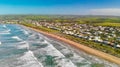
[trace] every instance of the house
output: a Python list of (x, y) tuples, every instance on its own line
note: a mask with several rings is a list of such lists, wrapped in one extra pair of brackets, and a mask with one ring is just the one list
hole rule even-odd
[(120, 48), (120, 45), (119, 44), (115, 46), (118, 48)]

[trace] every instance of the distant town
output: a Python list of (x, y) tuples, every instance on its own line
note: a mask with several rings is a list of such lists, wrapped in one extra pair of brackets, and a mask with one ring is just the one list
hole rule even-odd
[(36, 24), (38, 26), (42, 26), (52, 29), (60, 31), (65, 34), (74, 36), (80, 38), (82, 38), (96, 42), (101, 43), (112, 46), (112, 47), (116, 48), (120, 48), (120, 33), (119, 35), (120, 31), (120, 28), (114, 27), (109, 27), (99, 26), (95, 26), (87, 24), (83, 24), (69, 23), (49, 23), (45, 22), (47, 23), (41, 22), (36, 23), (38, 22), (32, 24)]
[[(64, 34), (66, 35), (62, 37), (64, 37), (72, 40), (79, 43), (84, 44), (87, 46), (94, 48), (99, 50), (110, 54), (115, 56), (120, 57), (120, 53), (119, 55), (120, 49), (120, 28), (119, 17), (109, 16), (111, 17), (107, 16), (102, 16), (104, 17), (100, 16), (30, 16), (32, 15), (28, 16), (24, 16), (25, 15), (21, 16), (10, 16), (4, 17), (4, 16), (2, 17), (0, 22), (3, 23), (7, 23), (20, 24), (28, 26), (37, 28), (44, 31), (47, 30), (49, 31), (50, 30), (57, 31), (61, 32), (57, 34), (65, 35)], [(51, 33), (52, 31), (49, 32)], [(67, 35), (69, 36), (66, 36)], [(79, 39), (76, 39), (77, 38)]]
[[(68, 22), (62, 23), (48, 22), (45, 20), (39, 22), (35, 21), (28, 20), (26, 21), (37, 26), (41, 26), (55, 30), (59, 31), (65, 34), (73, 36), (80, 38), (81, 38), (92, 41), (99, 43), (100, 43), (111, 46), (115, 48), (120, 48), (120, 33), (119, 35), (120, 31), (120, 27), (114, 27), (102, 26), (98, 26), (89, 24), (85, 24), (71, 23)], [(1, 21), (1, 23), (16, 23), (14, 22), (18, 23), (21, 21), (17, 20), (9, 20), (11, 21), (5, 20), (7, 21)]]

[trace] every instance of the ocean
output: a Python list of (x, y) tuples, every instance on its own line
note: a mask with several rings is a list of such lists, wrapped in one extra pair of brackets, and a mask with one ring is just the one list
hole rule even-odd
[(23, 26), (15, 24), (1, 24), (0, 27), (0, 67), (120, 67), (117, 64), (111, 63), (103, 59), (101, 59), (95, 56), (91, 55), (88, 54), (84, 52), (79, 50), (79, 51), (74, 48), (73, 48), (65, 43), (59, 41), (46, 36), (44, 36), (44, 35), (29, 29)]

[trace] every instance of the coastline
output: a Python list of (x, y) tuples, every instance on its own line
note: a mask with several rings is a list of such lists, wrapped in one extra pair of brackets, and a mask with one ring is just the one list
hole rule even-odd
[(76, 49), (81, 50), (89, 54), (94, 55), (96, 56), (104, 59), (117, 64), (120, 65), (120, 60), (119, 62), (120, 58), (118, 58), (114, 56), (108, 54), (94, 49), (80, 44), (72, 41), (59, 36), (45, 32), (34, 28), (28, 27), (26, 27), (33, 30), (37, 32), (41, 32), (39, 33), (46, 35), (44, 36), (48, 36), (61, 41), (66, 43), (73, 47), (78, 48)]

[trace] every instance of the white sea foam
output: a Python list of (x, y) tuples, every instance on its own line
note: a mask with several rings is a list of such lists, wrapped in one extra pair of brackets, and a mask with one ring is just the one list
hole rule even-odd
[(7, 32), (10, 32), (12, 30), (8, 29)]
[[(46, 52), (46, 54), (52, 56), (56, 56), (55, 61), (58, 63), (56, 67), (58, 66), (65, 67), (75, 67), (77, 66), (73, 64), (72, 61), (68, 60), (70, 59), (65, 58), (65, 56), (59, 51), (51, 44), (48, 43), (50, 42), (46, 42), (50, 45), (44, 48), (40, 49), (40, 52)], [(61, 59), (60, 60), (60, 58), (61, 58)]]
[(0, 35), (5, 34), (10, 34), (10, 32), (0, 32)]
[(0, 42), (0, 46), (2, 43), (3, 42)]
[[(58, 67), (56, 66), (66, 67), (75, 67), (77, 66), (73, 63), (72, 62), (72, 61), (66, 58), (65, 57), (64, 55), (51, 44), (47, 41), (45, 40), (41, 43), (45, 43), (49, 45), (48, 46), (40, 49), (39, 50), (41, 53), (46, 52), (45, 54), (52, 56), (56, 56), (58, 58), (55, 58), (55, 62), (59, 63), (55, 66)], [(32, 35), (32, 37), (34, 36), (36, 35)], [(60, 58), (61, 58), (61, 59), (60, 60)]]
[[(54, 60), (57, 64), (55, 67), (60, 67), (58, 66), (65, 67), (76, 67), (75, 63), (76, 64), (78, 62), (84, 63), (86, 64), (82, 66), (81, 64), (81, 67), (90, 67), (90, 64), (92, 64), (93, 61), (95, 62), (98, 63), (103, 63), (103, 61), (103, 60), (96, 59), (97, 58), (92, 56), (90, 57), (89, 57), (86, 59), (85, 59), (86, 57), (86, 56), (90, 56), (87, 54), (83, 55), (83, 53), (80, 53), (80, 57), (77, 53), (69, 51), (69, 49), (66, 49), (70, 47), (66, 46), (64, 47), (68, 47), (65, 49), (57, 50), (59, 46), (55, 47), (53, 46), (52, 42), (53, 42), (55, 41), (50, 41), (50, 42), (46, 39), (44, 38), (48, 38), (44, 36), (44, 35), (36, 33), (32, 31), (32, 32), (29, 30), (25, 30), (19, 27), (19, 28), (16, 28), (19, 26), (13, 27), (15, 28), (17, 29), (15, 29), (16, 33), (17, 31), (20, 32), (22, 31), (24, 34), (28, 34), (28, 36), (31, 32), (32, 34), (29, 36), (31, 37), (25, 38), (29, 40), (24, 41), (17, 36), (13, 36), (12, 38), (14, 38), (11, 40), (17, 39), (15, 40), (20, 40), (23, 42), (19, 42), (12, 44), (14, 43), (9, 43), (11, 44), (7, 43), (8, 44), (10, 45), (5, 45), (6, 47), (13, 46), (16, 48), (21, 49), (27, 48), (28, 50), (28, 52), (25, 52), (24, 55), (22, 54), (21, 53), (19, 57), (13, 57), (18, 59), (12, 62), (16, 63), (10, 63), (12, 64), (10, 65), (17, 65), (15, 66), (7, 66), (3, 65), (3, 66), (0, 65), (2, 67), (43, 67), (43, 66), (41, 62), (42, 62), (44, 63), (44, 59), (46, 58), (46, 55), (51, 55), (49, 56), (55, 57)], [(31, 51), (33, 47), (34, 48), (35, 47), (35, 49), (37, 48), (36, 47), (37, 46), (34, 46), (31, 45), (31, 43), (40, 43), (39, 45), (47, 44), (47, 46), (42, 48), (37, 47), (40, 49), (35, 50)], [(11, 33), (10, 33), (10, 29), (8, 27), (7, 31), (6, 28), (4, 32), (4, 30), (2, 31), (0, 31), (1, 34), (6, 34), (6, 33), (13, 34)], [(70, 58), (63, 56), (69, 53), (71, 52), (74, 55)], [(118, 67), (116, 66), (111, 65), (108, 63), (104, 62), (104, 64), (106, 64), (108, 65), (104, 67)], [(1, 36), (1, 41), (2, 39), (7, 40), (7, 39), (9, 40), (8, 34), (7, 36), (2, 38)], [(37, 59), (38, 58), (34, 57), (37, 56), (40, 55), (44, 56), (43, 57), (41, 60), (41, 58)], [(37, 37), (36, 34), (40, 36), (38, 37), (42, 37), (37, 39), (35, 38)], [(1, 45), (3, 43), (4, 44), (3, 40), (2, 42), (0, 42)], [(93, 59), (94, 57), (94, 60), (92, 61), (91, 57), (92, 57)], [(10, 61), (6, 62), (6, 65), (8, 62), (10, 62), (12, 61)], [(17, 64), (14, 64), (17, 63), (17, 60), (18, 61), (18, 66)], [(29, 46), (29, 44), (31, 49), (30, 51)], [(11, 32), (12, 31), (14, 30), (11, 30)], [(20, 31), (18, 30), (22, 30)], [(60, 45), (62, 45), (61, 43)], [(33, 54), (33, 52), (35, 53)], [(34, 56), (34, 55), (35, 54), (36, 55)], [(83, 56), (84, 56), (85, 56), (84, 58)], [(38, 61), (42, 61), (40, 62)], [(10, 37), (11, 39), (11, 36)]]
[(24, 30), (23, 29), (24, 34), (28, 35), (29, 34), (28, 31)]
[(29, 44), (25, 41), (23, 41), (18, 44), (20, 45), (17, 45), (18, 50), (19, 49), (23, 49), (25, 48), (29, 49)]
[[(87, 60), (83, 57), (77, 54), (76, 52), (72, 51), (71, 52), (71, 48), (67, 46), (63, 45), (64, 43), (57, 42), (47, 38), (46, 36), (45, 39), (51, 42), (53, 42), (57, 44), (56, 48), (64, 55), (71, 54), (73, 54), (73, 56), (69, 57), (69, 61), (70, 59), (74, 64), (79, 63), (81, 63), (81, 67), (90, 67), (90, 66), (92, 63), (91, 62)], [(58, 49), (61, 48), (63, 49)], [(59, 45), (58, 46), (58, 44), (59, 44)], [(70, 48), (70, 49), (69, 50), (69, 48)], [(66, 56), (66, 58), (67, 58), (67, 57)], [(82, 66), (82, 64), (83, 64), (83, 65)], [(85, 65), (84, 66), (84, 64), (85, 64)]]
[(20, 61), (25, 64), (21, 65), (23, 66), (17, 66), (20, 67), (43, 67), (42, 63), (40, 63), (34, 55), (32, 51), (27, 51), (29, 52), (26, 52), (23, 56), (19, 58), (19, 62)]
[(45, 44), (47, 43), (47, 44), (49, 43), (45, 40), (40, 43)]
[(0, 30), (0, 34), (10, 34), (10, 29), (6, 29), (1, 31)]
[(35, 37), (35, 34), (33, 34), (28, 37), (31, 38)]
[(14, 36), (11, 38), (19, 40), (23, 40), (18, 37), (19, 36)]
[(6, 28), (6, 25), (3, 25), (4, 28)]

